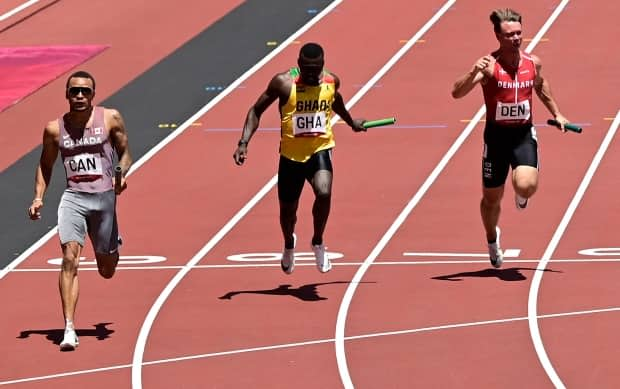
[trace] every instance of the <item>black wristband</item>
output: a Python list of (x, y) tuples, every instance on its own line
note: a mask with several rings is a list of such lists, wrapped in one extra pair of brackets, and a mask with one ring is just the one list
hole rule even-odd
[(249, 141), (242, 140), (242, 139), (238, 141), (238, 146), (245, 145), (247, 146), (248, 142)]

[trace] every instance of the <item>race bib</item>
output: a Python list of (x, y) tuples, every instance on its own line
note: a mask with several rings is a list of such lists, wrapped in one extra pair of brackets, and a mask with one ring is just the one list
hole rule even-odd
[(327, 125), (327, 120), (325, 112), (322, 111), (318, 112), (293, 114), (293, 126), (294, 136), (317, 136), (326, 133)]
[(498, 102), (497, 104), (495, 121), (517, 120), (529, 120), (530, 116), (530, 107), (529, 100), (525, 100), (525, 101), (517, 103), (506, 103)]
[(65, 158), (64, 162), (65, 170), (67, 175), (67, 179), (75, 182), (96, 179), (102, 176), (102, 163), (100, 155), (94, 154), (85, 153)]

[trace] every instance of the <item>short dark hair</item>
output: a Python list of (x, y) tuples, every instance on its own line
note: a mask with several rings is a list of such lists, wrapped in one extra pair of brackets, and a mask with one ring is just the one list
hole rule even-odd
[(81, 70), (73, 73), (68, 77), (66, 84), (66, 88), (69, 88), (70, 80), (73, 78), (86, 78), (91, 80), (93, 85), (93, 90), (95, 90), (95, 80), (93, 76), (89, 73), (85, 71)]
[(300, 50), (300, 57), (303, 57), (309, 59), (315, 59), (323, 57), (324, 53), (322, 48), (319, 44), (315, 43), (308, 43), (304, 45), (303, 45)]
[(502, 9), (497, 9), (493, 11), (490, 15), (490, 19), (494, 26), (494, 30), (497, 34), (501, 32), (501, 22), (517, 22), (522, 23), (522, 16), (516, 11), (512, 9), (508, 8), (504, 8)]

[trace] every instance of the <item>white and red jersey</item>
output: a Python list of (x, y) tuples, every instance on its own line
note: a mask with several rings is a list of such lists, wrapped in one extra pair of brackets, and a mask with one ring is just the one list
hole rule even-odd
[(488, 79), (487, 82), (482, 84), (483, 91), (486, 107), (486, 121), (504, 125), (522, 125), (532, 123), (532, 93), (536, 76), (536, 66), (532, 58), (525, 53), (521, 53), (521, 60), (517, 71), (513, 73), (504, 70), (498, 61), (495, 62), (492, 78)]

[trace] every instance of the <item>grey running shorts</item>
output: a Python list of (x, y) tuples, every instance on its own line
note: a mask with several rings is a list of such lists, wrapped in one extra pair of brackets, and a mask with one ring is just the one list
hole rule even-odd
[(104, 254), (112, 254), (118, 250), (118, 227), (115, 209), (116, 197), (114, 190), (96, 193), (81, 192), (66, 190), (62, 196), (58, 210), (58, 228), (60, 241), (63, 245), (72, 241), (78, 242), (83, 248), (86, 234), (90, 237), (95, 253)]

